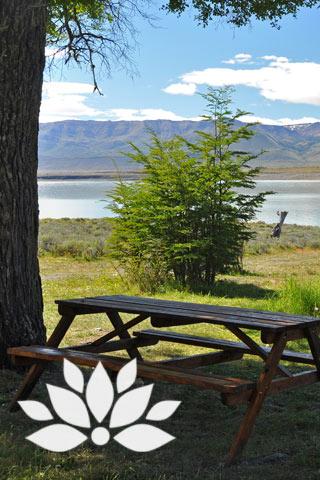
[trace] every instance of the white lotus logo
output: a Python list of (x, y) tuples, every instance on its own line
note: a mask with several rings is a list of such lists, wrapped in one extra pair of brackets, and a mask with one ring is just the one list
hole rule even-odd
[[(60, 387), (47, 384), (48, 391), (53, 408), (56, 413), (64, 423), (54, 423), (43, 428), (30, 435), (26, 439), (45, 449), (56, 452), (65, 452), (78, 446), (90, 437), (74, 427), (91, 430), (90, 435), (93, 443), (100, 446), (107, 444), (110, 438), (109, 429), (112, 429), (128, 426), (113, 437), (118, 443), (131, 450), (138, 452), (146, 452), (154, 450), (166, 444), (176, 438), (156, 427), (146, 423), (138, 423), (132, 426), (146, 411), (153, 388), (153, 384), (135, 388), (125, 393), (135, 383), (137, 372), (137, 365), (135, 359), (126, 364), (118, 373), (116, 383), (117, 393), (122, 395), (118, 397), (114, 404), (114, 391), (112, 383), (106, 371), (100, 361), (94, 370), (88, 382), (84, 393), (84, 380), (82, 372), (77, 366), (65, 359), (64, 364), (64, 377), (68, 385), (78, 393)], [(42, 402), (26, 400), (19, 403), (24, 412), (31, 418), (38, 421), (51, 421), (54, 417), (48, 409)], [(160, 421), (169, 418), (175, 411), (179, 405), (180, 401), (161, 401), (153, 406), (146, 415), (146, 420), (153, 421)], [(110, 410), (113, 405), (109, 421), (109, 428), (102, 424)], [(92, 427), (92, 423), (88, 409), (99, 426)], [(79, 394), (85, 394), (87, 406)]]

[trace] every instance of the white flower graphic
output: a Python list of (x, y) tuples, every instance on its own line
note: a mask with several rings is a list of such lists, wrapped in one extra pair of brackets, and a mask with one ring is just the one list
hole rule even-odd
[[(146, 410), (152, 393), (153, 384), (135, 388), (126, 392), (135, 383), (137, 374), (137, 364), (135, 359), (129, 362), (118, 372), (116, 384), (117, 393), (121, 395), (114, 401), (114, 389), (108, 374), (100, 361), (96, 366), (85, 388), (83, 375), (80, 369), (68, 360), (64, 359), (63, 369), (65, 381), (74, 391), (48, 384), (47, 388), (54, 411), (64, 423), (53, 423), (41, 429), (30, 435), (26, 439), (41, 447), (54, 452), (65, 452), (78, 446), (90, 437), (74, 427), (91, 430), (90, 435), (93, 443), (100, 446), (107, 444), (110, 438), (109, 430), (114, 428), (126, 427), (113, 437), (118, 443), (131, 450), (138, 452), (146, 452), (155, 450), (176, 438), (156, 427), (147, 423), (132, 424), (142, 417)], [(19, 403), (24, 412), (31, 418), (38, 421), (49, 421), (54, 419), (53, 415), (45, 405), (38, 401), (26, 400)], [(146, 415), (146, 420), (153, 421), (161, 421), (170, 417), (180, 405), (181, 401), (161, 401), (153, 406)], [(104, 422), (113, 405), (109, 421), (109, 429)], [(93, 427), (90, 412), (97, 425)], [(85, 397), (87, 406), (81, 397)]]

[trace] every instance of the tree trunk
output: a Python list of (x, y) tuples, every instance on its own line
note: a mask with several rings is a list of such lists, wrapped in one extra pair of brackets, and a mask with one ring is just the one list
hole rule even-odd
[(46, 0), (0, 0), (0, 7), (0, 366), (9, 365), (5, 350), (10, 346), (14, 346), (43, 343), (45, 339), (45, 330), (42, 317), (43, 309), (41, 285), (37, 255), (38, 231), (38, 205), (37, 182), (38, 144), (39, 115), (45, 55), (46, 17)]

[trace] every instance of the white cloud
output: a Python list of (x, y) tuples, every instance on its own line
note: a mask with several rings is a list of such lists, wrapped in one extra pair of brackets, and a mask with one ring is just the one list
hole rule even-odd
[(66, 120), (77, 120), (81, 119), (102, 120), (112, 120), (116, 121), (125, 120), (149, 120), (166, 119), (174, 121), (183, 120), (199, 120), (201, 117), (188, 118), (178, 115), (172, 111), (155, 108), (148, 108), (132, 109), (126, 108), (104, 109), (97, 109), (87, 104), (93, 92), (92, 84), (67, 82), (45, 82), (43, 88), (43, 98), (41, 106), (40, 121), (44, 123)]
[[(218, 87), (227, 85), (252, 87), (259, 90), (260, 94), (264, 97), (270, 100), (279, 100), (291, 103), (299, 103), (315, 105), (320, 105), (320, 64), (313, 62), (291, 62), (285, 57), (279, 57), (272, 55), (268, 55), (263, 58), (268, 62), (268, 65), (258, 68), (208, 68), (203, 70), (193, 71), (182, 75), (180, 84), (208, 85)], [(170, 92), (170, 84), (165, 91)], [(184, 88), (180, 87), (182, 94)]]
[(266, 56), (259, 57), (264, 60), (269, 61), (281, 63), (285, 63), (289, 62), (289, 59), (287, 57), (281, 56), (270, 55), (266, 55)]
[(50, 58), (51, 57), (57, 59), (57, 58), (61, 58), (64, 56), (64, 52), (59, 50), (59, 49), (51, 47), (46, 47), (45, 50), (45, 56)]
[(192, 95), (196, 92), (196, 85), (192, 83), (174, 83), (176, 84), (172, 84), (162, 90), (167, 93), (177, 95), (175, 94)]
[(75, 94), (86, 94), (93, 93), (93, 87), (91, 84), (74, 82), (44, 82), (43, 89), (43, 93), (48, 96), (64, 95)]
[(202, 118), (198, 117), (188, 118), (177, 115), (173, 112), (167, 110), (159, 109), (125, 109), (119, 108), (117, 109), (111, 109), (106, 112), (110, 120), (116, 120), (114, 121), (125, 120), (133, 120), (137, 121), (148, 120), (152, 120), (165, 119), (174, 121), (183, 120), (199, 120)]
[(240, 53), (238, 54), (237, 54), (232, 58), (228, 60), (222, 61), (222, 63), (229, 64), (239, 64), (250, 62), (252, 59), (252, 55), (250, 54), (244, 53)]
[(103, 114), (103, 112), (87, 105), (86, 101), (89, 94), (92, 94), (93, 89), (92, 85), (84, 83), (64, 82), (45, 82), (43, 88), (43, 96), (40, 114), (40, 122), (50, 122), (83, 118), (90, 118), (95, 119)]
[(310, 117), (303, 117), (294, 119), (286, 117), (287, 118), (274, 119), (263, 117), (256, 116), (252, 115), (245, 115), (240, 118), (241, 122), (251, 123), (258, 122), (262, 124), (269, 125), (285, 126), (294, 125), (299, 125), (320, 122), (320, 118)]

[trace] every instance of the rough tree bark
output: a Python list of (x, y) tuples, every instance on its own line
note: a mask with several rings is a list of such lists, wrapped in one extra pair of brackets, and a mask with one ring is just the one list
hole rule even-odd
[(37, 254), (38, 226), (38, 206), (37, 179), (39, 114), (45, 56), (46, 18), (46, 0), (0, 0), (0, 7), (0, 366), (8, 365), (6, 350), (8, 346), (34, 344), (42, 344), (45, 339), (45, 331), (42, 314), (43, 306)]

